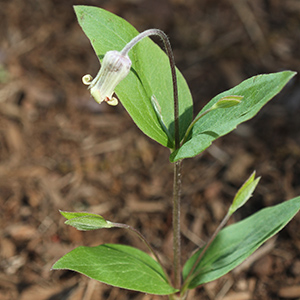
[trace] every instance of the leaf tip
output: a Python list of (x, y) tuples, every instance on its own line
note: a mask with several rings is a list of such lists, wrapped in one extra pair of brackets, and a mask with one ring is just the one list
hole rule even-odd
[(59, 212), (63, 217), (68, 218), (66, 216), (67, 212), (59, 209)]

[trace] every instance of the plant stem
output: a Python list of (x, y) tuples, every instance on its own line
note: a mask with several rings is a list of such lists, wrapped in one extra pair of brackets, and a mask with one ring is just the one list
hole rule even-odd
[[(175, 288), (180, 289), (181, 287), (181, 248), (180, 225), (180, 208), (181, 186), (181, 160), (174, 163), (174, 172), (173, 195), (173, 240), (174, 280)], [(132, 48), (135, 45), (142, 39), (149, 36), (153, 35), (157, 35), (163, 40), (166, 52), (169, 59), (170, 66), (171, 70), (173, 89), (174, 113), (174, 134), (175, 150), (180, 148), (179, 114), (178, 93), (178, 89), (176, 71), (175, 61), (170, 42), (166, 34), (162, 31), (158, 29), (150, 29), (141, 33), (130, 41), (123, 49), (121, 52), (122, 55), (128, 55), (128, 53)], [(150, 247), (151, 252), (153, 253)]]
[(212, 235), (195, 262), (192, 268), (186, 278), (183, 285), (182, 292), (184, 292), (187, 288), (188, 283), (189, 285), (189, 280), (191, 276), (192, 276), (194, 271), (203, 257), (209, 247), (214, 240), (217, 235), (220, 231), (226, 224), (231, 215), (228, 210), (228, 212)]
[(159, 257), (156, 252), (150, 244), (142, 234), (142, 233), (133, 227), (129, 225), (121, 223), (117, 223), (111, 222), (109, 223), (114, 226), (114, 227), (126, 229), (132, 232), (140, 238), (140, 239), (146, 246), (155, 258), (162, 268), (166, 278), (169, 284), (171, 284), (169, 277)]
[(181, 145), (183, 145), (187, 140), (190, 132), (197, 121), (211, 111), (211, 109), (209, 109), (207, 110), (202, 113), (192, 121), (187, 130), (183, 139), (182, 140)]
[(174, 163), (174, 174), (173, 197), (173, 250), (174, 272), (174, 276), (175, 288), (181, 289), (181, 248), (180, 225), (180, 215), (181, 181), (181, 165), (182, 161), (181, 160)]
[(176, 73), (176, 69), (174, 56), (172, 50), (171, 45), (167, 36), (162, 30), (156, 29), (150, 29), (141, 33), (134, 38), (127, 44), (125, 46), (121, 51), (121, 55), (128, 55), (128, 53), (132, 48), (134, 46), (140, 41), (144, 38), (153, 35), (159, 36), (163, 41), (167, 56), (168, 56), (170, 65), (172, 78), (173, 88), (174, 110), (174, 129), (175, 149), (178, 149), (180, 147), (180, 143), (179, 120), (179, 116), (178, 93), (178, 89)]

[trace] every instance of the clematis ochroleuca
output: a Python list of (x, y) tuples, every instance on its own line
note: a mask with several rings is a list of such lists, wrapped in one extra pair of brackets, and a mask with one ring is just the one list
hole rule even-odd
[(103, 59), (102, 66), (94, 80), (91, 75), (87, 75), (83, 76), (82, 80), (84, 84), (88, 85), (92, 95), (96, 102), (100, 103), (104, 101), (110, 105), (114, 106), (118, 104), (118, 100), (113, 96), (115, 87), (127, 76), (130, 70), (131, 66), (131, 61), (127, 54), (124, 55), (120, 52), (112, 50), (106, 53)]
[(93, 97), (98, 103), (105, 102), (109, 104), (114, 106), (118, 104), (117, 98), (113, 97), (115, 87), (129, 74), (131, 66), (131, 61), (127, 53), (141, 40), (146, 37), (153, 35), (157, 35), (164, 39), (164, 43), (167, 38), (165, 34), (161, 30), (155, 29), (149, 29), (139, 34), (135, 37), (120, 51), (113, 50), (106, 53), (103, 59), (102, 65), (97, 75), (94, 79), (90, 74), (83, 76), (82, 80), (85, 85), (89, 85), (89, 88)]

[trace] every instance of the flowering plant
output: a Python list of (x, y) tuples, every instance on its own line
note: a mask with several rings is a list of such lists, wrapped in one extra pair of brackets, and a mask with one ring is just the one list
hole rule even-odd
[[(145, 134), (170, 150), (170, 160), (174, 167), (173, 216), (173, 268), (171, 276), (161, 262), (155, 250), (140, 232), (131, 226), (106, 220), (100, 215), (83, 212), (60, 212), (67, 219), (66, 224), (81, 230), (92, 230), (117, 227), (129, 230), (144, 242), (152, 256), (138, 249), (128, 246), (116, 244), (103, 244), (96, 247), (78, 247), (61, 258), (54, 264), (53, 269), (67, 269), (76, 271), (102, 282), (119, 287), (157, 295), (168, 295), (169, 299), (186, 299), (189, 290), (223, 276), (242, 262), (261, 245), (285, 226), (300, 209), (300, 196), (272, 207), (266, 208), (243, 220), (223, 229), (231, 215), (249, 200), (259, 181), (254, 171), (236, 194), (223, 220), (204, 247), (197, 250), (181, 267), (180, 209), (181, 165), (183, 159), (196, 156), (210, 146), (213, 141), (235, 129), (237, 125), (250, 119), (270, 100), (278, 93), (296, 73), (290, 71), (256, 76), (244, 81), (237, 86), (216, 96), (193, 118), (193, 102), (189, 89), (183, 76), (176, 68), (169, 40), (161, 30), (155, 29), (147, 30), (139, 34), (133, 27), (124, 20), (102, 9), (88, 6), (76, 6), (75, 10), (79, 23), (90, 40), (94, 49), (102, 64), (99, 73), (94, 79), (89, 75), (83, 76), (83, 82), (89, 86), (92, 95), (98, 103), (105, 102), (111, 105), (117, 105), (119, 100), (113, 95), (115, 91), (119, 99), (136, 124)], [(163, 41), (167, 55), (148, 37), (152, 35), (159, 35)]]

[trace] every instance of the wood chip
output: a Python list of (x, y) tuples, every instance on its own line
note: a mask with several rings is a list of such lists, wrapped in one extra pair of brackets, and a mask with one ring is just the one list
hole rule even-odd
[(300, 285), (298, 285), (294, 286), (284, 287), (280, 289), (278, 294), (280, 297), (289, 299), (292, 298), (296, 298), (300, 297)]
[(0, 257), (4, 258), (8, 258), (13, 256), (17, 253), (15, 253), (16, 249), (15, 244), (9, 239), (4, 238), (1, 240), (0, 251)]
[(241, 180), (241, 178), (245, 178), (245, 181), (250, 174), (248, 174), (248, 168), (251, 167), (254, 161), (254, 156), (250, 154), (246, 153), (237, 153), (237, 154), (226, 172), (225, 176), (226, 180), (230, 181), (231, 182), (238, 182), (238, 184)]
[(165, 204), (163, 202), (153, 201), (139, 201), (135, 199), (132, 197), (128, 198), (126, 203), (131, 212), (146, 212), (150, 213), (157, 212), (164, 212), (165, 208)]
[(241, 292), (237, 293), (231, 293), (224, 297), (222, 300), (250, 300), (252, 298), (250, 293), (246, 292)]
[(22, 242), (23, 241), (27, 241), (32, 239), (38, 236), (39, 235), (37, 230), (35, 227), (28, 225), (16, 224), (8, 226), (6, 230), (6, 231), (14, 240)]

